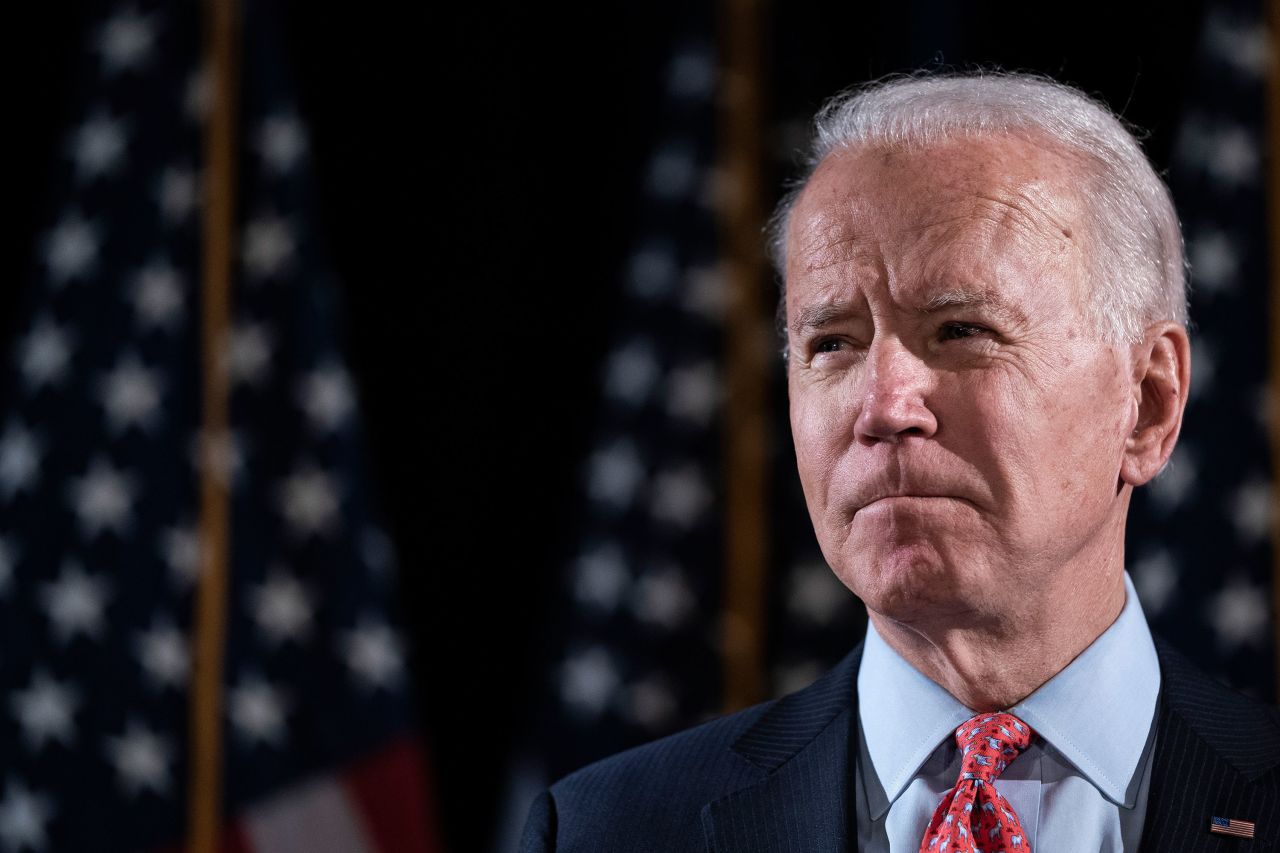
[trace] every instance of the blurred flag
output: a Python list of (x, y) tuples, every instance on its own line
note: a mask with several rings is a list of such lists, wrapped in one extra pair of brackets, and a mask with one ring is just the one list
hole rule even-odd
[(390, 607), (395, 585), (394, 551), (378, 525), (363, 468), (357, 400), (338, 345), (336, 293), (313, 214), (308, 137), (279, 57), (280, 44), (263, 3), (245, 3), (238, 194), (244, 214), (226, 355), (233, 382), (230, 436), (200, 438), (199, 334), (201, 123), (209, 93), (200, 64), (199, 5), (154, 2), (116, 5), (89, 27), (80, 97), (54, 173), (47, 231), (39, 245), (26, 322), (8, 359), (0, 451), (0, 736), (0, 851), (131, 851), (178, 847), (186, 832), (192, 610), (198, 567), (198, 461), (209, 458), (230, 479), (232, 508), (223, 750), (228, 850), (421, 851), (438, 849), (426, 818), (429, 795), (414, 723), (405, 653)]

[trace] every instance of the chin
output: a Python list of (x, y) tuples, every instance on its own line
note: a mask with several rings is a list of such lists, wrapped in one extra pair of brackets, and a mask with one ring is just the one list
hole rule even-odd
[(888, 618), (907, 623), (925, 620), (946, 622), (961, 614), (974, 612), (973, 595), (982, 596), (983, 585), (975, 578), (957, 569), (957, 563), (944, 559), (930, 545), (896, 546), (886, 552), (863, 553), (832, 563), (840, 580), (871, 609)]

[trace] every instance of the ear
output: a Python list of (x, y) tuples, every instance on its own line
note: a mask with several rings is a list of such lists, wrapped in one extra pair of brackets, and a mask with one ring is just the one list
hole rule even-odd
[(1172, 453), (1180, 431), (1190, 382), (1190, 345), (1186, 329), (1177, 323), (1165, 322), (1148, 328), (1142, 342), (1133, 346), (1133, 397), (1137, 414), (1132, 432), (1126, 441), (1120, 472), (1121, 481), (1137, 487), (1153, 479), (1162, 469)]

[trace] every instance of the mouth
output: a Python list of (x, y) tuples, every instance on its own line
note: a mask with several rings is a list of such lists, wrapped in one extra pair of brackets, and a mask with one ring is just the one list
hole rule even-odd
[(855, 510), (855, 513), (880, 505), (889, 506), (895, 505), (912, 506), (916, 505), (925, 506), (940, 501), (958, 501), (966, 503), (972, 503), (965, 498), (949, 495), (925, 494), (897, 494), (893, 495), (886, 495), (875, 498)]

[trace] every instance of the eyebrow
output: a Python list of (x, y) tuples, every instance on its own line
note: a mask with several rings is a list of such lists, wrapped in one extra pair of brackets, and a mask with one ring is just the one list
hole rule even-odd
[[(996, 291), (955, 288), (935, 295), (915, 312), (926, 317), (954, 307), (984, 307), (1006, 319), (1017, 321), (1026, 318), (1023, 313)], [(803, 330), (821, 328), (836, 320), (844, 319), (856, 313), (858, 305), (850, 300), (834, 300), (809, 306), (799, 311), (790, 325), (792, 332), (798, 334)]]

